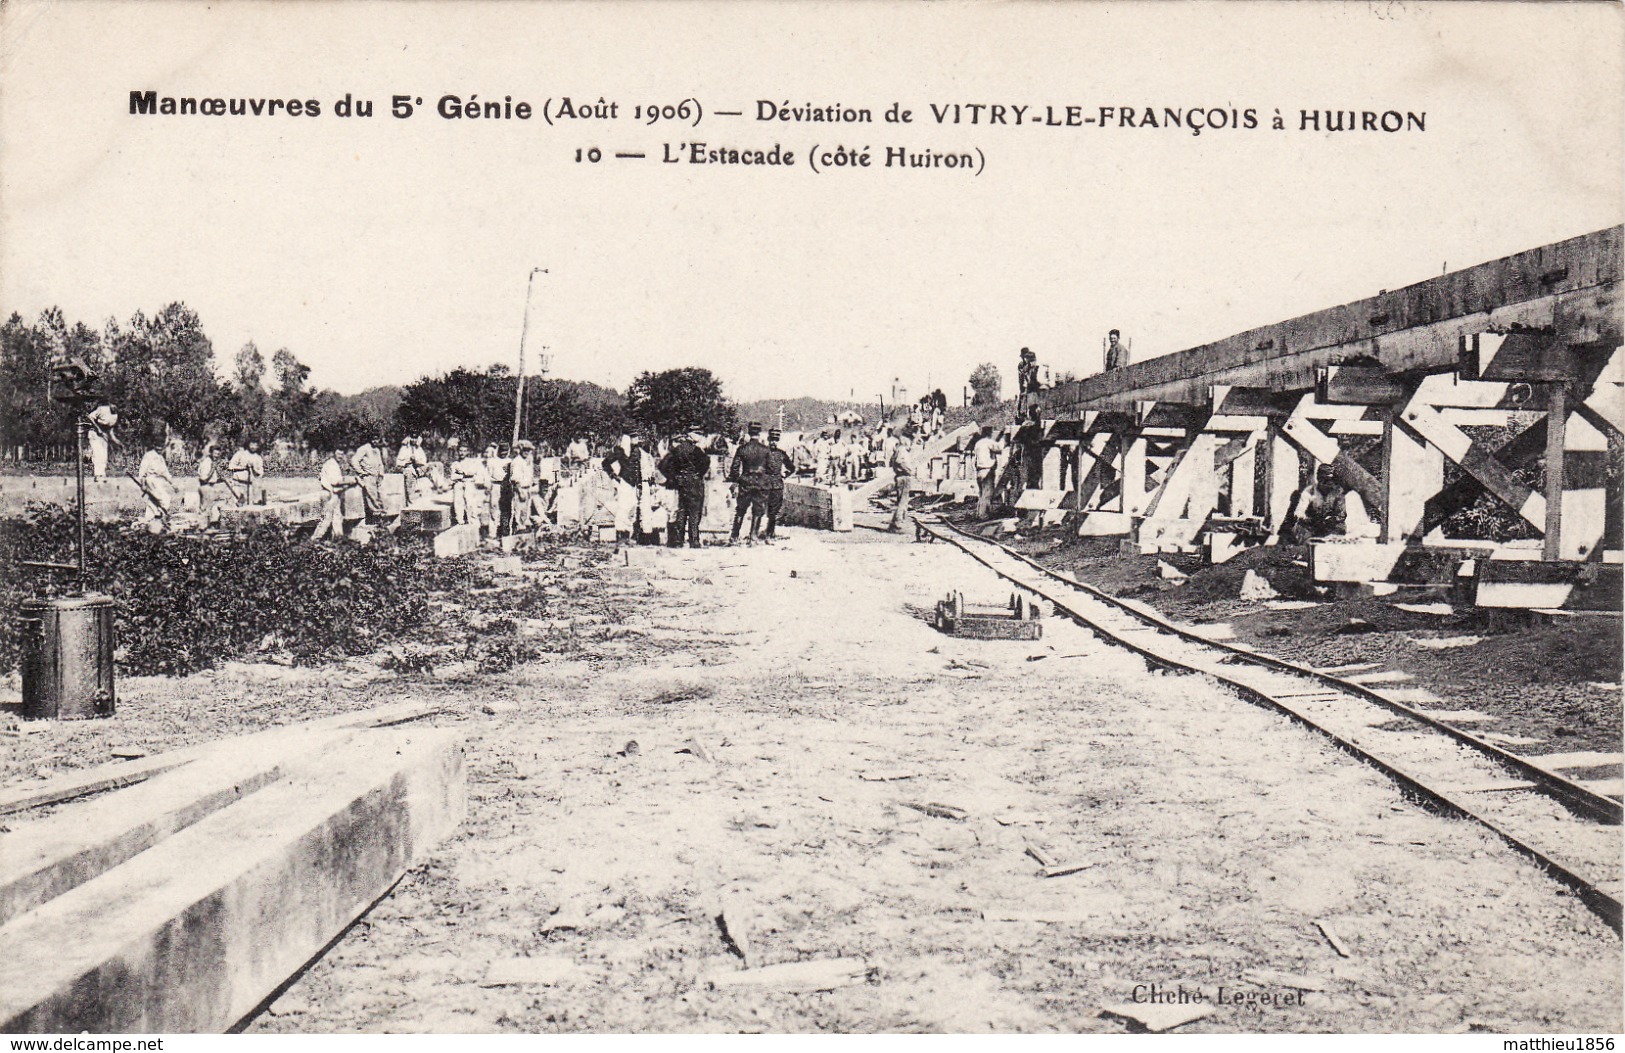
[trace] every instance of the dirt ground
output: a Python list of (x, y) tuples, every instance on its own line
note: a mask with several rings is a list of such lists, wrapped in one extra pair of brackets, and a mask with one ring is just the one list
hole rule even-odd
[[(1621, 1028), (1621, 942), (1574, 899), (1475, 827), (1421, 811), (1380, 775), (1327, 748), (1308, 732), (1195, 679), (1164, 676), (1053, 619), (1040, 643), (960, 641), (937, 634), (923, 619), (948, 587), (993, 603), (1009, 593), (992, 575), (946, 545), (918, 545), (863, 529), (846, 536), (797, 531), (781, 546), (673, 551), (638, 549), (598, 570), (618, 614), (586, 616), (573, 649), (498, 675), (456, 668), (403, 676), (358, 664), (309, 671), (247, 666), (180, 680), (126, 684), (119, 719), (62, 727), (16, 744), (9, 773), (82, 763), (123, 735), (160, 749), (189, 735), (187, 719), (226, 706), (243, 725), (407, 699), (446, 699), (454, 712), (436, 720), (466, 734), (470, 803), (466, 823), (249, 1026), (259, 1032), (777, 1032), (1002, 1031), (1121, 1032), (1135, 1025), (1100, 1010), (1156, 987), (1229, 999), (1180, 1029), (1188, 1032), (1617, 1031)], [(826, 958), (857, 959), (861, 982), (817, 993), (712, 984), (747, 967)], [(1082, 869), (1046, 879), (1034, 855)], [(534, 982), (500, 983), (522, 966)]]

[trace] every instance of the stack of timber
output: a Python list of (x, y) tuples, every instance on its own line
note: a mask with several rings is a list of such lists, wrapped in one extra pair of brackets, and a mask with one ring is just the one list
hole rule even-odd
[[(13, 1033), (222, 1031), (243, 1022), (456, 828), (466, 805), (460, 737), (448, 730), (357, 726), (423, 715), (424, 707), (387, 709), (258, 734), (145, 759), (137, 785), (66, 805), (42, 819), (14, 821), (14, 831), (0, 838), (0, 1029)], [(92, 775), (78, 778), (81, 788), (98, 784)]]
[[(382, 477), (379, 487), (379, 496), (383, 506), (382, 513), (385, 517), (400, 516), (407, 505), (404, 476), (399, 473), (388, 473)], [(365, 517), (365, 500), (363, 492), (359, 485), (343, 490), (343, 517), (348, 520), (356, 520)]]
[(321, 518), (324, 496), (319, 490), (289, 500), (242, 506), (227, 504), (219, 506), (219, 527), (229, 530), (250, 527), (265, 523), (274, 523), (291, 526), (315, 522)]
[(779, 519), (786, 525), (847, 533), (853, 529), (853, 508), (852, 491), (843, 485), (831, 487), (800, 481), (786, 481), (784, 491), (784, 500)]

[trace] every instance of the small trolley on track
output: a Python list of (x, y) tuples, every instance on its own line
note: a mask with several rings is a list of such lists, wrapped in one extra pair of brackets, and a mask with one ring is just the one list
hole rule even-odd
[(938, 602), (934, 619), (935, 627), (946, 634), (962, 638), (993, 640), (1037, 640), (1041, 638), (1043, 612), (1039, 603), (1021, 592), (1013, 593), (1005, 606), (967, 604), (961, 591), (954, 591)]

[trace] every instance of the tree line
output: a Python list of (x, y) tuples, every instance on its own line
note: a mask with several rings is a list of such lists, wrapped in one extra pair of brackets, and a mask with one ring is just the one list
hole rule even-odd
[[(96, 387), (116, 409), (126, 432), (160, 421), (177, 437), (195, 447), (205, 441), (285, 441), (293, 447), (326, 450), (383, 437), (393, 442), (413, 433), (441, 443), (454, 437), (467, 447), (507, 441), (513, 436), (518, 378), (505, 364), (476, 371), (461, 367), (407, 384), (348, 395), (311, 386), (311, 369), (285, 346), (267, 356), (252, 340), (237, 351), (223, 377), (198, 313), (176, 301), (150, 316), (138, 311), (125, 324), (111, 318), (98, 330), (79, 321), (70, 325), (59, 308), (51, 307), (31, 323), (14, 311), (0, 330), (0, 446), (9, 458), (42, 459), (73, 447), (73, 409), (53, 399), (53, 366), (77, 357), (100, 376)], [(558, 450), (577, 437), (606, 442), (630, 427), (659, 438), (695, 427), (708, 432), (732, 432), (739, 420), (718, 379), (705, 369), (687, 368), (640, 374), (624, 393), (585, 382), (527, 377), (520, 415), (520, 435)]]

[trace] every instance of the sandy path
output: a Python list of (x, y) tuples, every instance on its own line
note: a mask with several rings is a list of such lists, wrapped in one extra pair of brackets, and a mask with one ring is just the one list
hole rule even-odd
[[(1434, 817), (1407, 803), (1389, 783), (1281, 719), (1192, 679), (1163, 676), (1052, 619), (1042, 644), (957, 641), (937, 635), (921, 618), (950, 585), (983, 602), (1009, 595), (995, 577), (946, 545), (913, 545), (862, 530), (848, 537), (800, 532), (779, 548), (636, 552), (618, 575), (650, 592), (624, 643), (628, 658), (606, 664), (541, 665), (469, 686), (402, 685), (406, 693), (456, 692), (467, 715), (471, 813), (459, 836), (406, 880), (253, 1026), (269, 1031), (1122, 1030), (1099, 1006), (1129, 1000), (1137, 984), (1293, 998), (1291, 987), (1251, 970), (1292, 973), (1313, 988), (1300, 1005), (1219, 1006), (1187, 1031), (1619, 1030), (1621, 943), (1576, 902), (1472, 826)], [(711, 988), (707, 974), (744, 968), (714, 920), (724, 910), (759, 964), (844, 956), (867, 962), (869, 981), (819, 994)], [(526, 955), (550, 983), (482, 986), (490, 965)], [(1028, 849), (1088, 869), (1044, 879)], [(966, 810), (964, 821), (928, 816), (906, 803), (940, 802)], [(638, 660), (640, 639), (678, 648), (655, 664)], [(1329, 921), (1353, 956), (1343, 959), (1322, 936), (1315, 920)]]

